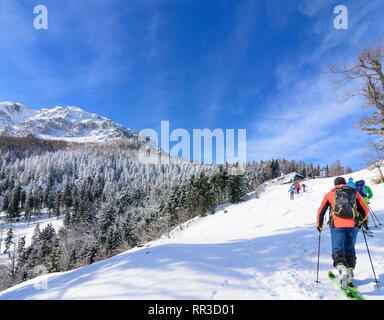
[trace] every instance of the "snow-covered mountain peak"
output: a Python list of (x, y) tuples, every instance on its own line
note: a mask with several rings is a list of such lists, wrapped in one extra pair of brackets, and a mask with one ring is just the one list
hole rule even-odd
[(1, 111), (5, 111), (11, 114), (19, 114), (23, 112), (25, 110), (33, 110), (28, 107), (19, 103), (2, 101), (4, 102), (0, 102), (0, 109)]
[(58, 120), (62, 119), (66, 121), (74, 123), (75, 122), (103, 121), (108, 121), (112, 123), (113, 121), (107, 118), (99, 116), (99, 115), (91, 113), (85, 111), (80, 108), (73, 106), (58, 106), (51, 109), (40, 109), (38, 113), (35, 117), (36, 121), (38, 119), (43, 120), (41, 119), (51, 120), (53, 119)]
[(65, 118), (69, 118), (70, 117), (74, 119), (72, 120), (81, 120), (89, 118), (99, 119), (103, 119), (103, 117), (101, 117), (95, 114), (89, 113), (76, 106), (57, 106), (51, 109), (42, 109), (41, 108), (40, 113), (46, 115), (61, 116)]
[(24, 121), (24, 120), (37, 114), (38, 112), (26, 106), (19, 103), (9, 102), (0, 102), (0, 128), (2, 127), (11, 126), (19, 123)]
[(138, 132), (127, 128), (122, 125), (116, 123), (110, 119), (91, 113), (87, 112), (76, 106), (57, 106), (51, 109), (43, 108), (38, 110), (34, 110), (28, 107), (18, 103), (6, 102), (0, 102), (0, 135), (24, 137), (22, 136), (32, 136), (47, 139), (60, 139), (80, 142), (95, 141), (103, 141), (109, 139), (115, 139), (130, 138), (138, 134)]

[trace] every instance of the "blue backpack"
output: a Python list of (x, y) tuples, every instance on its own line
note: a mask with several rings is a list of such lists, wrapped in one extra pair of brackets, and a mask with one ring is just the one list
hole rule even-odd
[(363, 197), (367, 197), (367, 195), (365, 191), (365, 181), (363, 180), (358, 180), (360, 181), (356, 181), (355, 186), (356, 184), (356, 189), (360, 194)]

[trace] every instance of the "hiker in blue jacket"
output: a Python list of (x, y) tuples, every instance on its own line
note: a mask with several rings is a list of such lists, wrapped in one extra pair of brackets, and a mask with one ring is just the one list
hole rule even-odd
[(290, 191), (290, 200), (294, 200), (294, 196), (295, 190), (294, 186), (292, 185), (288, 191), (289, 193)]
[(347, 185), (356, 189), (356, 186), (354, 182), (353, 183), (353, 178), (349, 178), (349, 180), (347, 184)]

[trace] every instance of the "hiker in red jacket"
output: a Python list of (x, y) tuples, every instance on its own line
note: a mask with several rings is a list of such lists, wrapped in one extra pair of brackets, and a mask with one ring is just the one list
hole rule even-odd
[(299, 194), (300, 190), (300, 184), (298, 181), (295, 185), (295, 193), (298, 194)]
[(339, 177), (334, 180), (335, 187), (329, 192), (325, 196), (318, 210), (317, 217), (317, 228), (320, 233), (323, 226), (324, 217), (329, 207), (331, 207), (329, 225), (331, 233), (332, 251), (333, 266), (338, 270), (342, 288), (353, 285), (353, 273), (356, 263), (355, 243), (359, 229), (368, 216), (369, 210), (366, 206), (361, 196), (354, 188), (347, 186), (344, 178)]

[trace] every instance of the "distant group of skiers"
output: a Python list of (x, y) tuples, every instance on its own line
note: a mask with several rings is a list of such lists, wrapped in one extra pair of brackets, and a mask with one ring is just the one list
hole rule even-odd
[(337, 270), (342, 289), (355, 286), (353, 284), (354, 271), (356, 264), (356, 256), (355, 245), (359, 228), (368, 229), (369, 201), (373, 196), (371, 188), (365, 185), (365, 180), (360, 180), (355, 182), (350, 177), (348, 182), (342, 177), (337, 177), (334, 181), (334, 188), (326, 194), (317, 212), (317, 228), (319, 232), (319, 242), (326, 212), (330, 207), (329, 219), (328, 223), (330, 228), (331, 236), (333, 266)]
[(288, 192), (290, 192), (290, 199), (293, 200), (294, 200), (294, 194), (300, 195), (300, 190), (302, 190), (304, 194), (307, 190), (307, 186), (304, 183), (300, 185), (300, 184), (301, 183), (297, 182), (293, 184), (292, 184)]

